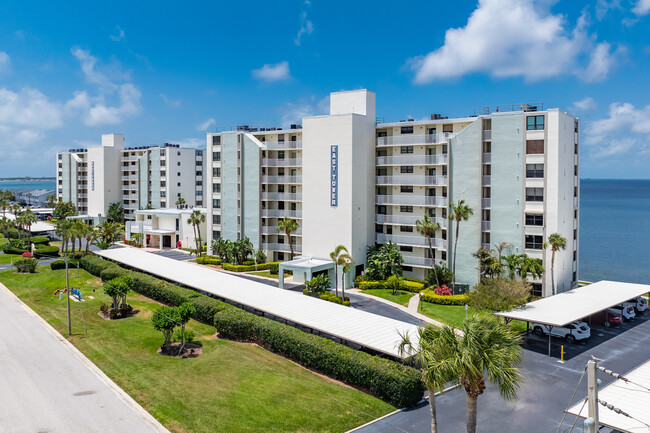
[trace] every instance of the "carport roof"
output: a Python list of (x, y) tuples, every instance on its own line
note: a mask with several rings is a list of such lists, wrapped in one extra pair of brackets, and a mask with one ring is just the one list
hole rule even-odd
[(539, 323), (554, 326), (563, 326), (575, 321), (582, 319), (603, 310), (644, 294), (650, 292), (650, 285), (636, 284), (603, 280), (549, 297), (528, 303), (524, 306), (507, 312), (499, 312), (494, 314), (506, 318)]
[[(627, 413), (630, 417), (620, 414), (599, 405), (598, 416), (600, 424), (622, 432), (629, 433), (650, 432), (650, 411), (648, 411), (650, 404), (650, 361), (623, 375), (629, 382), (619, 379), (598, 391), (598, 399), (613, 405)], [(567, 413), (585, 418), (587, 417), (587, 405), (580, 402), (569, 409)]]

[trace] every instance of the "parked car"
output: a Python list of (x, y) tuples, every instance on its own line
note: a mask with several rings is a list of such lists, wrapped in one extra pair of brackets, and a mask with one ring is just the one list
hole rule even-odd
[(591, 316), (591, 323), (594, 323), (602, 325), (606, 327), (615, 326), (622, 324), (623, 320), (622, 315), (613, 313), (607, 310), (596, 313)]
[(608, 309), (609, 313), (620, 315), (626, 320), (631, 320), (635, 318), (634, 304), (628, 303), (624, 303), (623, 305), (619, 305)]
[[(553, 327), (551, 330), (551, 336), (562, 338), (566, 340), (570, 344), (571, 344), (578, 340), (584, 340), (590, 338), (590, 328), (586, 323), (578, 321), (579, 322), (573, 322), (563, 327)], [(534, 333), (539, 336), (548, 335), (548, 328), (544, 325), (536, 323), (532, 323), (531, 326)]]
[(628, 302), (633, 304), (635, 309), (636, 313), (640, 313), (645, 312), (648, 308), (648, 302), (646, 298), (642, 297), (638, 297), (628, 301)]

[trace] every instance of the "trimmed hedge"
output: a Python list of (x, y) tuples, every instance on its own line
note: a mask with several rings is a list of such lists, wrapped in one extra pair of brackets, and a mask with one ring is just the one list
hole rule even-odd
[(6, 246), (3, 250), (4, 254), (8, 254), (21, 255), (26, 252), (28, 252), (27, 250)]
[(226, 263), (222, 263), (222, 268), (225, 270), (235, 272), (243, 272), (267, 270), (271, 268), (272, 265), (278, 265), (282, 262), (270, 262), (257, 265), (257, 270), (255, 265), (235, 265)]
[(35, 237), (31, 237), (31, 242), (35, 244), (36, 245), (49, 245), (49, 238), (48, 238), (44, 236), (33, 236)]
[[(386, 280), (378, 281), (364, 281), (358, 276), (355, 280), (355, 287), (360, 288), (363, 290), (374, 289), (389, 289), (386, 283)], [(421, 292), (426, 286), (421, 283), (402, 279), (399, 290), (402, 290), (410, 292), (417, 293)]]
[(421, 284), (426, 287), (427, 286), (429, 286), (429, 282), (425, 280), (415, 279), (417, 278), (402, 277), (403, 280), (417, 283)]
[(43, 246), (34, 250), (34, 256), (38, 258), (53, 257), (58, 257), (59, 255), (59, 248), (55, 246)]
[(436, 295), (432, 289), (426, 289), (421, 299), (422, 301), (427, 302), (444, 305), (456, 305), (463, 306), (467, 304), (467, 295), (450, 295), (448, 296)]
[(236, 309), (231, 309), (215, 315), (214, 323), (221, 337), (241, 341), (255, 342), (271, 351), (291, 359), (308, 368), (312, 368), (331, 377), (366, 390), (378, 397), (397, 407), (410, 407), (415, 405), (422, 399), (424, 391), (420, 372), (411, 367), (365, 353), (316, 335), (306, 333), (288, 325), (283, 324)]
[[(65, 261), (63, 260), (57, 260), (51, 263), (50, 262), (50, 266), (51, 270), (56, 270), (65, 269)], [(68, 263), (68, 267), (69, 269), (78, 267), (78, 261), (74, 260), (69, 260)]]
[(219, 257), (213, 256), (201, 256), (196, 258), (196, 263), (200, 264), (211, 265), (221, 265), (221, 261)]

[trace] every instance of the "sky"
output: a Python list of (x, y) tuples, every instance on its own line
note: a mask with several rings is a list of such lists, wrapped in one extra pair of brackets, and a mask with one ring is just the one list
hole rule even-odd
[(305, 116), (327, 113), (329, 92), (365, 88), (377, 92), (377, 115), (388, 121), (427, 118), (433, 112), (457, 118), (473, 114), (476, 108), (491, 105), (543, 102), (545, 108), (561, 108), (581, 118), (581, 177), (586, 178), (650, 178), (650, 0), (548, 0), (408, 1), (395, 2), (322, 0), (221, 2), (119, 1), (110, 2), (4, 2), (0, 19), (0, 176), (55, 176), (55, 154), (66, 149), (99, 145), (103, 133), (124, 133), (127, 146), (173, 143), (203, 148), (207, 131), (238, 125), (287, 127)]

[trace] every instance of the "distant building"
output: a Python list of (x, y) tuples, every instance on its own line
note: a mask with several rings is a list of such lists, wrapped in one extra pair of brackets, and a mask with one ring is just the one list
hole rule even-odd
[(24, 202), (31, 206), (44, 207), (47, 205), (47, 198), (51, 195), (57, 194), (54, 190), (44, 189), (36, 189), (32, 190), (21, 190), (15, 192), (16, 201), (20, 202)]
[(165, 144), (161, 146), (124, 147), (124, 136), (119, 134), (102, 134), (102, 146), (85, 149), (73, 149), (57, 154), (57, 196), (60, 200), (73, 202), (80, 214), (92, 217), (105, 216), (111, 203), (121, 202), (125, 210), (125, 219), (134, 220), (134, 211), (148, 207), (159, 208), (174, 206), (180, 196), (184, 199), (188, 207), (204, 206), (204, 192), (203, 187), (204, 165), (203, 150), (183, 148), (176, 144)]
[[(133, 234), (138, 233), (142, 234), (140, 241), (144, 246), (155, 248), (177, 248), (179, 245), (184, 248), (196, 248), (195, 233), (195, 228), (187, 222), (192, 212), (198, 210), (205, 216), (207, 211), (205, 208), (184, 209), (164, 208), (163, 209), (137, 210), (134, 213), (135, 220), (126, 222), (126, 235), (127, 239), (133, 239)], [(206, 236), (206, 222), (199, 225), (201, 238), (204, 244), (209, 240)]]

